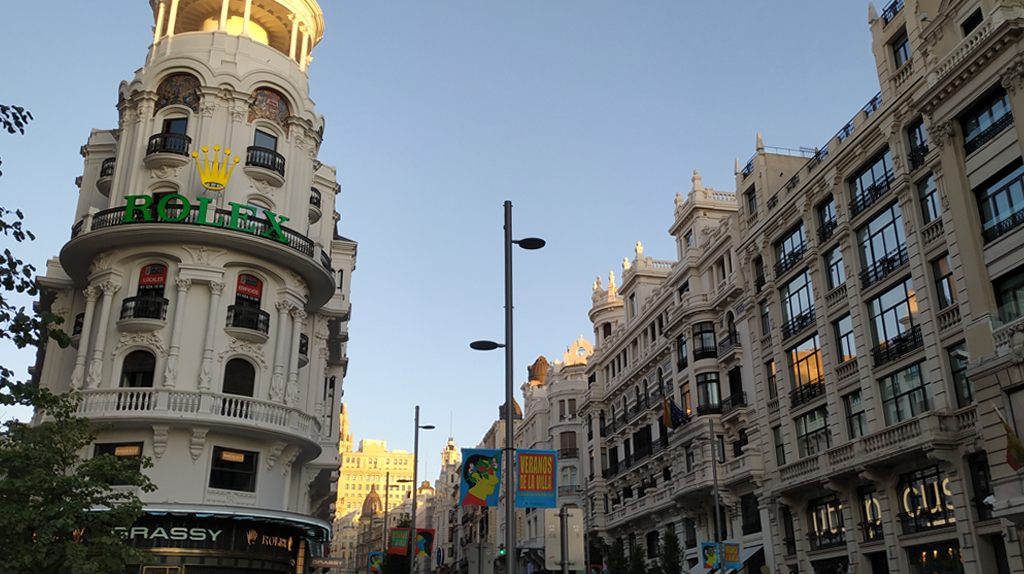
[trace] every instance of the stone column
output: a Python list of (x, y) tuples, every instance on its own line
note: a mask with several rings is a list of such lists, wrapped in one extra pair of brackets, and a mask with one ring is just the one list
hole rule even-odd
[(84, 290), (84, 294), (86, 298), (86, 308), (84, 314), (82, 332), (80, 337), (77, 355), (71, 381), (71, 389), (81, 389), (84, 379), (87, 349), (89, 344), (90, 335), (92, 328), (92, 323), (96, 301), (99, 295), (99, 290), (93, 287), (89, 287)]
[(161, 1), (159, 5), (158, 12), (155, 29), (154, 30), (154, 36), (153, 43), (156, 44), (161, 36), (161, 31), (163, 27), (166, 8), (166, 5), (164, 1)]
[(252, 0), (245, 0), (244, 12), (243, 17), (243, 25), (242, 36), (249, 36), (249, 23), (251, 15)]
[(110, 309), (113, 295), (120, 289), (121, 286), (111, 281), (107, 281), (98, 286), (103, 293), (103, 298), (98, 326), (97, 339), (92, 356), (88, 377), (86, 383), (86, 388), (96, 388), (99, 384), (102, 377), (102, 360), (106, 338), (106, 334), (110, 313)]
[(229, 7), (229, 0), (222, 0), (221, 12), (220, 13), (218, 28), (221, 31), (226, 31), (226, 25), (228, 17)]
[(287, 355), (286, 341), (288, 340), (289, 326), (288, 317), (293, 305), (286, 301), (278, 301), (275, 306), (278, 312), (275, 352), (273, 362), (273, 370), (270, 393), (270, 401), (282, 403), (284, 399), (285, 378), (284, 372)]
[(165, 374), (163, 386), (166, 388), (174, 388), (176, 383), (177, 369), (177, 364), (180, 348), (180, 344), (182, 333), (182, 325), (184, 321), (186, 294), (192, 283), (192, 280), (178, 278), (176, 282), (178, 289), (174, 320), (172, 327), (171, 338), (169, 346), (168, 359), (165, 370)]
[(169, 17), (168, 21), (167, 36), (169, 37), (173, 37), (175, 32), (176, 20), (179, 4), (179, 0), (171, 0), (171, 4)]
[(297, 308), (293, 308), (290, 312), (292, 318), (291, 351), (289, 357), (288, 379), (286, 397), (286, 404), (294, 407), (298, 404), (299, 398), (299, 394), (297, 378), (298, 364), (299, 338), (303, 326), (306, 313), (301, 309)]
[[(329, 336), (328, 317), (318, 313), (315, 317), (314, 329), (313, 333), (315, 345), (310, 347), (310, 361), (312, 362), (315, 355), (316, 363), (310, 365), (309, 376), (311, 391), (314, 396), (314, 412), (318, 417), (323, 417), (325, 405), (324, 404), (323, 387), (326, 383), (329, 369), (327, 340)], [(320, 388), (313, 386), (318, 380), (319, 375)], [(312, 354), (315, 347), (316, 354)], [(329, 404), (328, 409), (333, 407)]]
[(220, 295), (225, 285), (223, 282), (219, 282), (211, 281), (208, 286), (211, 294), (206, 333), (200, 374), (199, 389), (202, 391), (208, 391), (211, 387), (212, 373), (211, 375), (216, 324), (219, 308), (219, 303)]
[(290, 37), (289, 59), (294, 61), (296, 52), (298, 33), (298, 20), (293, 13), (289, 18), (292, 24), (291, 26)]
[(307, 63), (307, 58), (309, 51), (309, 43), (310, 37), (305, 25), (304, 24), (299, 26), (302, 32), (301, 49), (301, 55), (299, 63), (301, 71), (305, 72)]

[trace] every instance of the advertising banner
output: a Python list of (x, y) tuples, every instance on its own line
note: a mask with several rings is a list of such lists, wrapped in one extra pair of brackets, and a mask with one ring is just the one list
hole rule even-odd
[(432, 553), (435, 534), (435, 529), (417, 529), (416, 534), (415, 549), (414, 556), (425, 556), (430, 557)]
[(500, 449), (462, 449), (463, 461), (462, 476), (459, 495), (460, 505), (468, 505), (497, 507), (499, 496), (502, 471), (501, 462), (502, 454)]
[(391, 528), (388, 550), (388, 553), (392, 554), (407, 555), (409, 530), (405, 528)]
[(716, 543), (712, 542), (702, 542), (701, 549), (702, 562), (704, 569), (714, 569), (719, 567), (719, 557)]
[(515, 506), (519, 508), (556, 508), (556, 484), (557, 452), (553, 450), (518, 449), (517, 454)]
[(742, 567), (742, 563), (740, 557), (740, 544), (736, 543), (723, 543), (723, 553), (722, 560), (725, 569), (738, 569)]
[(382, 570), (383, 553), (379, 551), (375, 552), (371, 552), (369, 555), (369, 574), (379, 574)]

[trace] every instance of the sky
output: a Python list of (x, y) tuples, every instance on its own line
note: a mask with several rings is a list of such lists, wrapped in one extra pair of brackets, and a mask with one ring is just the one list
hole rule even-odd
[[(700, 3), (677, 0), (320, 0), (325, 22), (324, 40), (311, 52), (310, 93), (327, 125), (319, 160), (338, 167), (340, 233), (358, 242), (357, 268), (352, 277), (349, 366), (343, 389), (354, 439), (385, 439), (389, 448), (413, 451), (414, 407), (421, 406), (421, 424), (438, 428), (420, 433), (419, 478), (435, 479), (440, 468), (440, 453), (450, 436), (459, 447), (475, 447), (498, 416), (504, 397), (504, 353), (471, 351), (471, 340), (504, 338), (503, 201), (513, 201), (513, 237), (541, 237), (548, 243), (541, 251), (514, 250), (514, 366), (516, 393), (538, 355), (556, 361), (579, 336), (594, 339), (588, 316), (595, 277), (621, 276), (621, 263), (641, 240), (646, 257), (675, 260), (672, 225), (675, 193), (690, 191), (693, 170), (699, 169), (706, 187), (735, 192), (734, 161), (747, 162), (760, 131), (766, 145), (790, 148), (822, 146), (879, 91), (865, 2), (845, 0), (720, 0)], [(93, 128), (116, 128), (117, 86), (142, 66), (152, 37), (153, 15), (147, 0), (53, 1), (18, 3), (19, 25), (8, 25), (0, 36), (0, 103), (25, 106), (35, 116), (24, 136), (0, 134), (0, 206), (21, 209), (38, 239), (26, 246), (0, 236), (2, 245), (41, 270), (69, 238), (83, 161), (77, 152)], [(35, 354), (0, 345), (0, 362), (23, 377)], [(0, 420), (29, 416), (24, 410), (0, 408)]]

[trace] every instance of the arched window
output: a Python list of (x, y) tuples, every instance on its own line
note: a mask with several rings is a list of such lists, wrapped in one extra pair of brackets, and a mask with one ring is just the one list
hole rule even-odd
[(247, 360), (237, 358), (229, 361), (225, 368), (222, 393), (229, 394), (252, 397), (254, 395), (255, 379), (255, 369)]
[(200, 100), (200, 81), (190, 74), (182, 73), (169, 75), (161, 82), (157, 89), (157, 100), (154, 106), (154, 113), (167, 106), (176, 104), (185, 106), (197, 113)]
[(153, 354), (144, 350), (138, 350), (131, 353), (126, 356), (123, 362), (120, 386), (124, 388), (153, 387), (156, 360)]

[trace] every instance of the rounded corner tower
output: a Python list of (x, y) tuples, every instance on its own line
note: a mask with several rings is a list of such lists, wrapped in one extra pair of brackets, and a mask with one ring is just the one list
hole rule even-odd
[(52, 341), (41, 351), (35, 377), (53, 392), (81, 391), (80, 414), (109, 427), (83, 455), (150, 456), (155, 464), (147, 473), (159, 489), (139, 494), (147, 513), (125, 534), (133, 545), (148, 549), (163, 567), (178, 567), (186, 574), (190, 564), (218, 564), (201, 572), (295, 572), (328, 547), (338, 471), (339, 411), (347, 359), (350, 275), (355, 268), (356, 243), (337, 234), (336, 169), (317, 160), (325, 124), (310, 98), (306, 70), (325, 27), (321, 10), (314, 0), (150, 0), (156, 30), (143, 67), (118, 87), (118, 128), (93, 131), (82, 151), (85, 163), (71, 236), (40, 281), (48, 290), (40, 305), (59, 316), (72, 331), (72, 346), (62, 349)]

